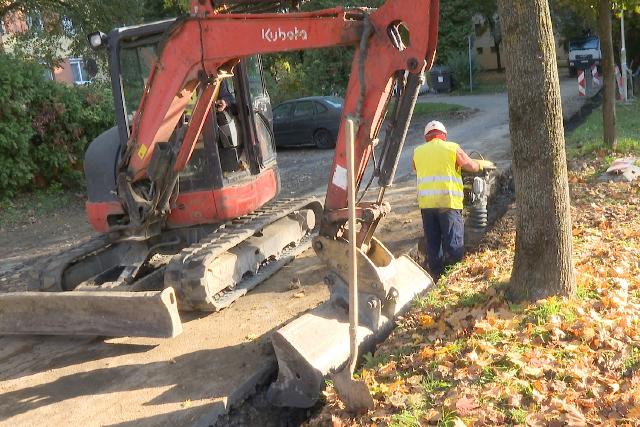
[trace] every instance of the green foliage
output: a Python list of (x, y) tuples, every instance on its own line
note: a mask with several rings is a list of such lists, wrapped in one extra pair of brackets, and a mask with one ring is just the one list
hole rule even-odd
[(422, 410), (418, 408), (412, 408), (410, 409), (406, 409), (399, 413), (394, 415), (391, 419), (390, 423), (390, 427), (421, 427), (420, 417), (422, 416)]
[(634, 372), (640, 369), (640, 347), (633, 347), (630, 353), (628, 356), (623, 362), (624, 373), (627, 375), (631, 375)]
[[(603, 118), (601, 107), (594, 110), (585, 123), (569, 134), (567, 138), (567, 149), (569, 157), (584, 156), (605, 149), (603, 139)], [(618, 144), (617, 151), (621, 153), (640, 154), (640, 131), (638, 127), (638, 117), (640, 117), (640, 102), (636, 101), (630, 104), (620, 104), (616, 105), (617, 115), (616, 129), (618, 136)]]
[(551, 320), (552, 315), (567, 321), (571, 321), (575, 319), (575, 313), (572, 308), (564, 304), (562, 300), (555, 297), (551, 297), (527, 310), (527, 315), (523, 321), (524, 324), (529, 323), (540, 326)]
[[(461, 51), (451, 55), (446, 65), (450, 68), (453, 80), (453, 88), (462, 88), (464, 89), (469, 88), (469, 59), (467, 51)], [(472, 54), (471, 61), (471, 68), (474, 82), (479, 71), (479, 68), (476, 57)]]
[(449, 0), (440, 3), (440, 16), (439, 27), (438, 50), (436, 61), (439, 64), (448, 64), (452, 58), (458, 55), (462, 51), (466, 52), (468, 44), (467, 35), (472, 34), (473, 28), (472, 18), (475, 13), (474, 9), (469, 6), (469, 2), (465, 0)]
[(187, 2), (183, 0), (87, 0), (81, 1), (39, 0), (0, 0), (0, 19), (17, 12), (24, 14), (30, 22), (35, 23), (25, 32), (13, 35), (14, 42), (13, 53), (23, 58), (32, 59), (49, 66), (56, 66), (66, 57), (76, 57), (102, 59), (98, 53), (91, 50), (86, 39), (87, 34), (97, 31), (108, 32), (114, 28), (178, 16), (187, 11)]
[(29, 142), (31, 138), (35, 133), (31, 126), (29, 114), (31, 104), (36, 101), (38, 94), (38, 81), (43, 80), (43, 69), (19, 62), (12, 62), (6, 57), (0, 55), (0, 194), (11, 194), (11, 190), (29, 183), (33, 175), (33, 166), (30, 161), (31, 156)]
[(349, 78), (353, 53), (353, 49), (344, 47), (329, 49), (321, 49), (282, 54), (267, 55), (262, 59), (266, 70), (266, 82), (274, 105), (291, 98), (318, 95), (333, 95), (344, 96)]
[(95, 85), (83, 87), (71, 87), (44, 80), (44, 69), (38, 64), (22, 61), (7, 55), (0, 55), (0, 200), (34, 184), (45, 185), (55, 182), (67, 184), (76, 183), (81, 176), (83, 154), (89, 142), (113, 123), (112, 101), (108, 89)]

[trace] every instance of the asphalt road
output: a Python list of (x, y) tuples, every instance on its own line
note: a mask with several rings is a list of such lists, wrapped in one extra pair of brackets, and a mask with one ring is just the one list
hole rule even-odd
[[(448, 103), (461, 105), (475, 111), (461, 120), (445, 121), (449, 131), (449, 139), (458, 143), (470, 154), (475, 151), (484, 157), (495, 162), (499, 168), (505, 168), (511, 165), (511, 151), (507, 93), (458, 96), (442, 95), (420, 96), (418, 103)], [(333, 150), (321, 150), (314, 148), (288, 148), (278, 150), (278, 159), (280, 168), (283, 196), (297, 196), (309, 194), (324, 195), (333, 159)], [(412, 159), (413, 148), (422, 142), (422, 130), (424, 125), (434, 117), (422, 116), (414, 118), (400, 159), (396, 176), (396, 182), (403, 182), (413, 178)], [(574, 79), (562, 79), (561, 86), (564, 118), (569, 118), (578, 111), (585, 102), (577, 96), (577, 84)]]

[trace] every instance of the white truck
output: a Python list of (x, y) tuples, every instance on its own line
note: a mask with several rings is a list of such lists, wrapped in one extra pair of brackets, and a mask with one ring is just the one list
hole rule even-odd
[(569, 67), (570, 75), (575, 76), (578, 69), (589, 69), (593, 63), (594, 64), (599, 67), (602, 57), (599, 38), (596, 35), (587, 37), (569, 40)]

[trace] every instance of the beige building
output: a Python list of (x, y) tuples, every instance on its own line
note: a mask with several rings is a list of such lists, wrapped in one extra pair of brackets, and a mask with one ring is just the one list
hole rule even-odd
[[(480, 15), (473, 17), (474, 31), (474, 44), (473, 48), (479, 65), (482, 70), (498, 70), (498, 51), (491, 33), (489, 25), (485, 23), (485, 18)], [(556, 33), (556, 51), (559, 67), (568, 67), (568, 53), (560, 38)], [(504, 69), (504, 58), (501, 65)]]
[[(0, 18), (0, 51), (12, 52), (14, 45), (14, 36), (27, 31), (35, 27), (41, 30), (45, 30), (42, 19), (29, 17), (19, 12), (9, 14), (3, 18)], [(47, 71), (44, 78), (68, 84), (87, 84), (90, 80), (84, 66), (84, 61), (80, 58), (67, 57), (66, 51), (59, 56), (65, 57), (59, 66)], [(62, 43), (67, 45), (69, 43)]]

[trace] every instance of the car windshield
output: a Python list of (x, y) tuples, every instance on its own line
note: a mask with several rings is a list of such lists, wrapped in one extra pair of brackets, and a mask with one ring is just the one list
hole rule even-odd
[(589, 39), (577, 40), (570, 42), (570, 50), (590, 50), (599, 48), (599, 43), (597, 38), (593, 38)]
[(138, 43), (131, 43), (129, 47), (124, 43), (120, 50), (120, 64), (122, 80), (123, 93), (127, 118), (130, 123), (133, 116), (139, 105), (152, 67), (157, 58), (157, 43), (140, 44)]

